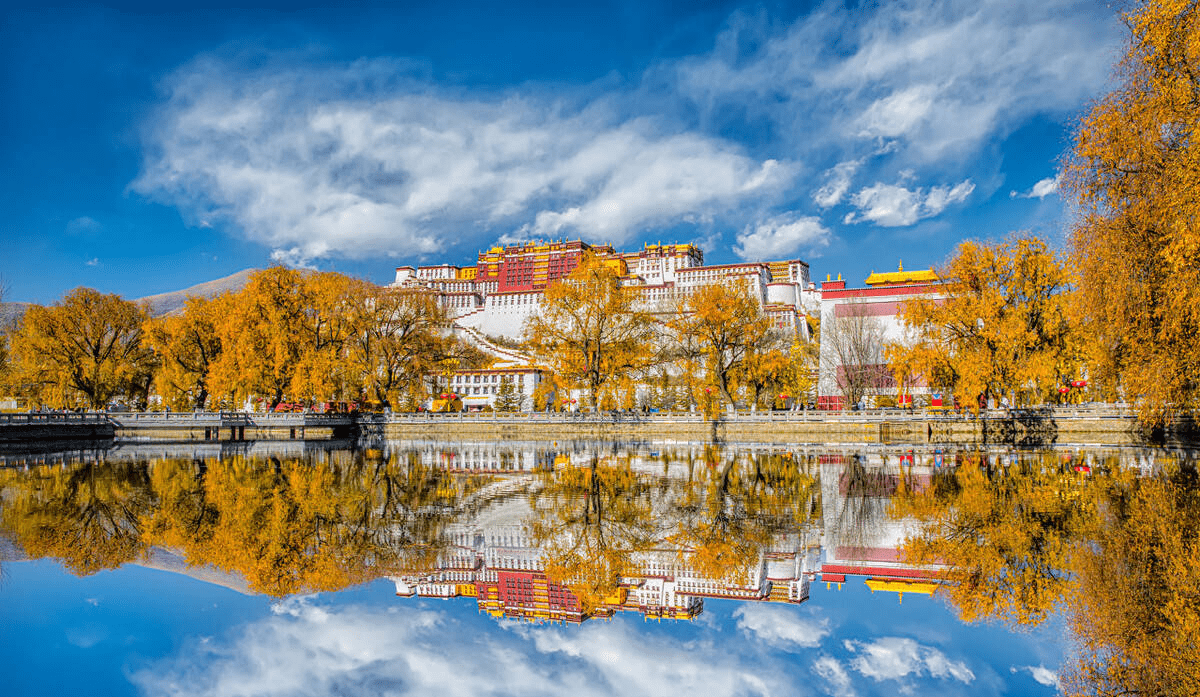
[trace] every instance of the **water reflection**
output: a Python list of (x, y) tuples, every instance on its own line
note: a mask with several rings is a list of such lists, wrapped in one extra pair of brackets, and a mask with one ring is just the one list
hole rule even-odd
[[(259, 445), (138, 445), (69, 453), (10, 454), (0, 476), (0, 531), (13, 546), (6, 554), (56, 559), (77, 575), (134, 563), (176, 571), (249, 592), (277, 596), (335, 590), (387, 577), (400, 597), (458, 598), (495, 617), (575, 622), (622, 613), (683, 620), (699, 617), (708, 598), (744, 601), (739, 620), (768, 622), (751, 607), (804, 604), (816, 583), (833, 588), (854, 581), (895, 604), (908, 593), (939, 593), (963, 619), (1035, 624), (1062, 610), (1081, 647), (1063, 672), (1069, 686), (1082, 692), (1199, 693), (1195, 637), (1200, 635), (1200, 499), (1194, 457), (1188, 452), (1123, 449), (988, 450), (898, 449), (839, 450), (826, 448), (674, 443), (404, 441), (355, 450), (291, 444), (283, 451)], [(865, 659), (869, 645), (845, 644)], [(873, 646), (903, 655), (907, 645)]]

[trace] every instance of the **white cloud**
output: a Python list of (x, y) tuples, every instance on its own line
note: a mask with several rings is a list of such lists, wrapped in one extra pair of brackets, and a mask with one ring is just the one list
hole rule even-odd
[(198, 225), (219, 217), (231, 221), (251, 239), (276, 249), (278, 258), (293, 264), (330, 256), (363, 257), (379, 254), (418, 256), (435, 252), (460, 238), (483, 242), (524, 227), (529, 235), (571, 234), (620, 243), (649, 228), (729, 214), (747, 204), (773, 200), (795, 175), (795, 166), (775, 159), (754, 159), (732, 142), (670, 126), (663, 119), (620, 116), (604, 97), (578, 104), (533, 93), (469, 97), (398, 78), (376, 85), (380, 75), (402, 74), (402, 67), (387, 61), (361, 61), (344, 67), (239, 70), (234, 64), (198, 59), (170, 79), (170, 98), (145, 133), (147, 156), (135, 189), (182, 207)]
[(948, 206), (965, 200), (975, 188), (974, 183), (968, 179), (952, 187), (944, 186), (935, 186), (926, 191), (921, 188), (913, 190), (902, 186), (879, 183), (862, 189), (851, 197), (851, 203), (858, 209), (858, 213), (849, 213), (843, 221), (849, 223), (868, 221), (884, 227), (909, 226), (920, 220), (938, 215)]
[(754, 261), (785, 257), (795, 257), (803, 248), (811, 251), (827, 245), (832, 232), (822, 224), (818, 218), (788, 214), (771, 218), (745, 228), (737, 237), (737, 244), (733, 251), (742, 259)]
[(869, 642), (845, 641), (844, 646), (849, 652), (861, 654), (851, 660), (851, 666), (860, 673), (877, 681), (900, 679), (910, 675), (918, 676), (926, 673), (935, 678), (952, 678), (963, 683), (971, 683), (976, 676), (962, 661), (952, 661), (937, 649), (919, 644), (910, 638), (886, 637)]
[(1048, 178), (1040, 180), (1027, 192), (1022, 192), (1014, 191), (1010, 192), (1010, 197), (1015, 198), (1036, 198), (1041, 199), (1058, 191), (1061, 181), (1061, 174)]
[(86, 266), (95, 267), (100, 265), (100, 261), (97, 256), (85, 262)]
[(813, 199), (820, 208), (828, 208), (840, 202), (849, 189), (853, 176), (862, 164), (862, 160), (852, 160), (839, 163), (825, 173), (825, 182), (813, 195)]
[(1058, 676), (1056, 672), (1049, 669), (1042, 665), (1036, 666), (1028, 665), (1030, 666), (1013, 666), (1010, 672), (1028, 672), (1034, 680), (1040, 684), (1051, 687), (1059, 687)]
[(733, 614), (739, 628), (748, 635), (753, 635), (773, 646), (786, 649), (797, 647), (813, 648), (820, 645), (822, 639), (830, 634), (830, 624), (828, 620), (805, 617), (790, 608), (757, 604), (747, 604), (736, 609)]
[(853, 151), (853, 139), (895, 142), (909, 161), (929, 163), (950, 159), (966, 163), (987, 140), (1007, 133), (1034, 114), (1070, 115), (1105, 85), (1121, 35), (1113, 13), (1087, 0), (932, 0), (916, 3), (877, 3), (866, 14), (830, 4), (805, 16), (780, 33), (772, 23), (737, 15), (711, 54), (668, 66), (677, 76), (680, 91), (710, 114), (738, 108), (774, 120), (799, 151), (811, 145)]
[(855, 691), (851, 687), (851, 680), (850, 676), (840, 661), (828, 655), (822, 655), (813, 662), (813, 671), (827, 682), (829, 687), (828, 693), (840, 697), (854, 695)]
[(384, 611), (359, 607), (321, 608), (304, 599), (281, 602), (273, 615), (246, 625), (230, 636), (186, 645), (175, 655), (151, 665), (133, 675), (133, 681), (145, 695), (255, 697), (326, 695), (444, 695), (448, 697), (479, 697), (509, 695), (594, 697), (634, 694), (671, 695), (760, 695), (789, 693), (790, 680), (783, 665), (706, 642), (686, 642), (665, 635), (634, 632), (619, 621), (564, 628), (508, 622), (497, 625), (461, 625), (448, 614), (397, 606)]
[(73, 234), (82, 234), (99, 232), (103, 229), (103, 225), (98, 221), (88, 216), (83, 216), (70, 220), (66, 226), (66, 232)]

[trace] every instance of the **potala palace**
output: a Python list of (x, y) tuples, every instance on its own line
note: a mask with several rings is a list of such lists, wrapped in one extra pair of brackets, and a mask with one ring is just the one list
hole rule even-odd
[[(618, 251), (611, 246), (567, 240), (498, 246), (479, 252), (475, 266), (437, 265), (396, 267), (394, 286), (425, 288), (435, 293), (450, 315), (459, 334), (496, 358), (494, 368), (460, 372), (445, 387), (463, 395), (467, 406), (491, 405), (501, 378), (514, 378), (523, 394), (531, 394), (541, 376), (526, 357), (489, 339), (520, 340), (526, 321), (539, 311), (548, 285), (570, 274), (588, 252), (615, 268), (625, 286), (637, 290), (644, 310), (665, 316), (675, 311), (680, 300), (697, 288), (714, 283), (745, 283), (777, 328), (807, 341), (809, 329), (808, 317), (819, 318), (823, 327), (832, 327), (842, 318), (867, 316), (877, 320), (879, 340), (901, 340), (905, 330), (896, 316), (903, 301), (915, 295), (936, 292), (937, 277), (929, 269), (870, 274), (862, 288), (849, 288), (841, 276), (826, 279), (819, 288), (810, 278), (809, 264), (799, 259), (706, 265), (702, 250), (691, 244), (648, 244), (638, 251)], [(823, 343), (820, 353), (818, 401), (824, 408), (841, 408), (837, 377), (842, 367), (838, 352)], [(880, 385), (877, 393), (895, 393), (895, 385)]]

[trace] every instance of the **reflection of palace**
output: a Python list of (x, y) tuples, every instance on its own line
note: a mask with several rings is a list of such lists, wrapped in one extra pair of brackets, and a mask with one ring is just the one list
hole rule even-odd
[[(688, 441), (624, 444), (582, 439), (563, 441), (389, 441), (369, 450), (232, 450), (209, 444), (148, 444), (77, 453), (68, 460), (34, 454), (0, 469), (0, 534), (19, 546), (0, 550), (0, 560), (58, 558), (79, 574), (136, 562), (245, 591), (281, 595), (336, 589), (387, 575), (401, 596), (471, 598), (482, 611), (498, 616), (575, 622), (629, 611), (660, 618), (690, 619), (702, 611), (704, 598), (799, 604), (808, 599), (813, 581), (831, 589), (849, 581), (881, 592), (926, 593), (933, 591), (944, 569), (904, 563), (899, 549), (918, 529), (914, 521), (896, 517), (892, 503), (901, 492), (926, 489), (943, 466), (1006, 468), (1028, 455), (1008, 448), (942, 452), (942, 446), (848, 448), (746, 444), (728, 448)], [(1144, 449), (1039, 452), (1046, 462), (1071, 464), (1079, 478), (1104, 461), (1148, 473), (1154, 462)], [(264, 553), (278, 538), (303, 551), (284, 562)], [(576, 579), (580, 586), (558, 584), (550, 577)], [(300, 517), (269, 515), (282, 508)]]
[(635, 562), (641, 573), (622, 578), (615, 592), (601, 601), (593, 612), (586, 613), (578, 597), (561, 583), (550, 580), (542, 569), (542, 552), (520, 524), (485, 524), (477, 526), (456, 525), (450, 532), (451, 549), (439, 556), (437, 569), (424, 573), (393, 577), (397, 595), (442, 598), (475, 597), (480, 610), (497, 617), (576, 622), (592, 617), (611, 617), (615, 612), (635, 611), (652, 618), (691, 619), (703, 610), (703, 598), (722, 598), (753, 601), (800, 603), (808, 598), (809, 585), (816, 568), (816, 554), (800, 543), (801, 536), (788, 536), (760, 555), (759, 563), (743, 578), (725, 580), (706, 578), (696, 573), (673, 548), (637, 553)]
[[(893, 520), (889, 514), (890, 498), (898, 489), (902, 475), (908, 486), (925, 487), (943, 456), (931, 449), (920, 453), (828, 454), (828, 448), (785, 449), (818, 465), (823, 514), (807, 528), (775, 536), (743, 579), (725, 580), (703, 577), (688, 562), (688, 555), (671, 546), (633, 555), (638, 574), (621, 578), (617, 592), (603, 600), (592, 614), (586, 614), (578, 598), (567, 588), (545, 576), (541, 550), (520, 522), (529, 512), (525, 501), (500, 503), (475, 522), (455, 525), (448, 535), (453, 547), (439, 557), (436, 570), (393, 577), (399, 596), (475, 598), (480, 610), (496, 616), (579, 622), (590, 616), (609, 616), (618, 611), (637, 611), (652, 617), (690, 619), (701, 611), (704, 597), (754, 601), (800, 603), (809, 598), (810, 582), (820, 579), (830, 584), (861, 580), (875, 592), (932, 593), (940, 571), (903, 564), (898, 547), (906, 536), (914, 531), (910, 522)], [(406, 442), (394, 444), (416, 453), (420, 462), (453, 470), (515, 475), (587, 461), (608, 449), (588, 441), (551, 446), (544, 442)], [(622, 454), (632, 470), (677, 481), (688, 474), (682, 463), (698, 461), (705, 448), (701, 443), (656, 444), (653, 448), (622, 448)], [(490, 486), (511, 490), (515, 480), (507, 477)], [(774, 446), (758, 446), (764, 454), (782, 450)], [(674, 459), (661, 456), (669, 449)]]
[(821, 579), (829, 584), (861, 579), (874, 591), (887, 591), (899, 593), (932, 593), (937, 585), (938, 570), (907, 565), (902, 561), (900, 547), (904, 540), (917, 532), (912, 521), (896, 518), (890, 514), (891, 499), (903, 485), (918, 490), (928, 486), (936, 466), (940, 465), (943, 455), (939, 452), (919, 454), (900, 452), (888, 463), (883, 456), (830, 454), (819, 456), (824, 519), (823, 561), (820, 567)]

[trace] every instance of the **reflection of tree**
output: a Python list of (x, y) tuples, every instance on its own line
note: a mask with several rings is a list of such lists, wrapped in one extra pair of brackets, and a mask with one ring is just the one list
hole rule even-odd
[(1069, 585), (1069, 555), (1095, 514), (1094, 502), (1086, 493), (1087, 483), (1053, 452), (1024, 456), (1010, 466), (990, 466), (981, 454), (968, 454), (953, 473), (936, 475), (930, 488), (920, 492), (909, 492), (895, 498), (895, 515), (916, 517), (922, 532), (905, 542), (904, 551), (909, 562), (920, 564), (947, 564), (946, 594), (966, 621), (994, 617), (1021, 624), (1040, 622), (1058, 602)]
[(1068, 693), (1107, 695), (1200, 695), (1200, 569), (1200, 485), (1194, 463), (1172, 467), (1164, 476), (1140, 478), (1119, 474), (1108, 484), (1091, 545), (1083, 546), (1074, 566), (1078, 580), (1068, 613), (1082, 653), (1069, 665), (1064, 678)]
[(5, 472), (0, 480), (3, 485), (5, 504), (0, 515), (0, 525), (31, 558), (55, 557), (74, 573), (87, 574), (119, 566), (138, 557), (146, 549), (141, 537), (140, 518), (150, 504), (150, 490), (144, 466), (136, 464), (108, 465), (85, 464), (70, 468), (38, 468), (28, 472)]
[(191, 565), (207, 565), (242, 575), (254, 590), (273, 595), (338, 589), (383, 575), (431, 568), (443, 546), (443, 530), (463, 512), (463, 502), (489, 479), (455, 475), (412, 458), (389, 458), (359, 453), (318, 465), (307, 460), (234, 457), (220, 460), (164, 460), (152, 464), (96, 464), (0, 473), (5, 503), (0, 516), (0, 533), (7, 533), (32, 557), (57, 557), (75, 573), (90, 573), (134, 560), (151, 545), (179, 550)]
[(457, 513), (456, 502), (473, 487), (456, 481), (452, 475), (415, 460), (368, 460), (361, 455), (319, 467), (297, 460), (263, 462), (236, 458), (202, 464), (170, 462), (160, 464), (154, 479), (162, 496), (160, 505), (147, 526), (155, 542), (183, 549), (190, 564), (208, 564), (244, 575), (252, 589), (273, 595), (338, 589), (392, 572), (430, 567), (436, 559), (444, 527)]
[(657, 538), (651, 504), (652, 485), (633, 471), (627, 461), (593, 458), (590, 464), (546, 473), (541, 476), (541, 488), (531, 495), (531, 504), (537, 512), (530, 525), (531, 536), (541, 546), (547, 577), (568, 586), (579, 599), (586, 614), (615, 592), (621, 576), (633, 575), (633, 554), (649, 549)]
[(708, 578), (730, 580), (745, 578), (775, 536), (795, 530), (814, 513), (816, 481), (805, 468), (801, 468), (790, 454), (762, 454), (742, 456), (732, 452), (724, 453), (712, 446), (707, 446), (700, 462), (692, 461), (688, 480), (684, 483), (677, 509), (679, 518), (677, 532), (671, 539), (679, 546), (681, 557), (700, 575)]

